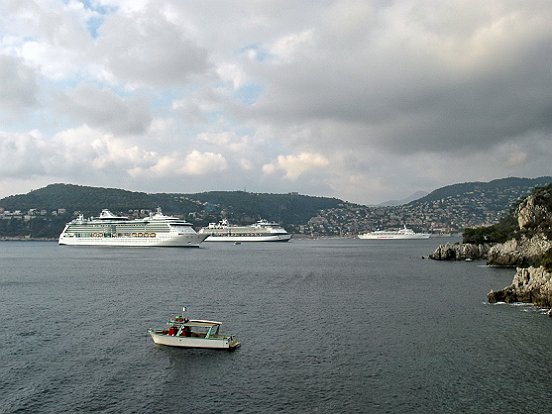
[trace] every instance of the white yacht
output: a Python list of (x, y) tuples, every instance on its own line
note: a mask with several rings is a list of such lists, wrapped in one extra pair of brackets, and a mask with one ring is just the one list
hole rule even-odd
[(98, 217), (84, 218), (82, 214), (67, 224), (59, 238), (59, 245), (82, 246), (114, 246), (137, 247), (199, 247), (200, 243), (204, 241), (207, 235), (199, 234), (193, 229), (192, 224), (176, 217), (164, 215), (158, 207), (156, 214), (150, 213), (149, 217), (138, 219), (131, 219), (127, 217), (115, 215), (105, 208)]
[(364, 233), (357, 236), (361, 239), (376, 240), (400, 240), (423, 239), (428, 239), (431, 235), (428, 233), (416, 233), (412, 230), (404, 226), (404, 228), (396, 231), (388, 230), (382, 230)]
[(187, 348), (221, 349), (234, 350), (240, 346), (240, 341), (233, 335), (225, 335), (220, 330), (222, 322), (206, 320), (189, 319), (179, 315), (167, 322), (168, 328), (162, 329), (148, 329), (148, 333), (156, 344), (168, 346)]
[(198, 234), (203, 234), (208, 236), (206, 242), (259, 242), (289, 241), (292, 236), (283, 228), (277, 223), (260, 220), (254, 224), (247, 226), (238, 226), (230, 225), (226, 219), (218, 223), (211, 223), (206, 227), (200, 229)]

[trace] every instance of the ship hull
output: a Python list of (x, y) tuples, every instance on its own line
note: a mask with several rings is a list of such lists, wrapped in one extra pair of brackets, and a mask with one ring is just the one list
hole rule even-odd
[(205, 239), (205, 242), (288, 242), (291, 238), (291, 234), (286, 234), (284, 235), (270, 235), (248, 236), (235, 236), (215, 235), (211, 235)]
[(416, 240), (427, 239), (431, 236), (428, 234), (404, 235), (382, 235), (366, 234), (357, 235), (359, 239), (368, 240)]
[(69, 237), (62, 235), (59, 240), (59, 245), (74, 246), (99, 246), (122, 247), (199, 247), (207, 236), (200, 234), (170, 235), (168, 233), (166, 236), (160, 235), (148, 238), (143, 237)]

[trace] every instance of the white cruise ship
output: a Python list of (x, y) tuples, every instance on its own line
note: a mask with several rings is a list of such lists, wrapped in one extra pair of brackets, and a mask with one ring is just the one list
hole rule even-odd
[(132, 219), (122, 216), (116, 216), (105, 208), (99, 216), (86, 219), (81, 215), (67, 224), (59, 238), (59, 245), (82, 246), (114, 246), (137, 247), (199, 247), (200, 243), (206, 239), (207, 235), (196, 233), (191, 224), (182, 219), (162, 214), (160, 209), (154, 214), (142, 219)]
[(428, 239), (431, 235), (428, 233), (416, 233), (412, 230), (405, 227), (400, 230), (396, 231), (386, 230), (381, 230), (372, 232), (368, 232), (363, 234), (359, 234), (358, 238), (362, 239), (375, 240), (401, 240), (424, 239)]
[(208, 235), (206, 242), (263, 242), (286, 241), (290, 240), (292, 236), (277, 223), (268, 222), (267, 220), (261, 220), (249, 226), (236, 226), (230, 225), (226, 219), (218, 223), (211, 223), (206, 227), (199, 230), (199, 234)]

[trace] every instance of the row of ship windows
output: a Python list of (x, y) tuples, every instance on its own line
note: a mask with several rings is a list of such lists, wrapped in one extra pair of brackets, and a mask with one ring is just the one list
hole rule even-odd
[(287, 233), (268, 233), (264, 234), (254, 233), (240, 233), (236, 232), (232, 233), (233, 232), (223, 233), (211, 232), (210, 235), (217, 237), (253, 237), (270, 236), (274, 236), (286, 234)]
[(123, 237), (137, 237), (141, 238), (146, 237), (156, 237), (156, 233), (112, 233), (114, 234), (108, 233), (92, 233), (88, 234), (76, 234), (77, 237), (90, 237), (99, 238), (110, 237), (114, 238)]
[(126, 226), (122, 229), (115, 226), (96, 226), (92, 228), (90, 227), (72, 227), (68, 229), (68, 231), (86, 233), (93, 232), (97, 232), (114, 231), (119, 233), (123, 231), (125, 233), (129, 231), (136, 232), (166, 231), (170, 231), (168, 226), (147, 226), (149, 227), (141, 226), (142, 227), (135, 226), (135, 228), (130, 229)]

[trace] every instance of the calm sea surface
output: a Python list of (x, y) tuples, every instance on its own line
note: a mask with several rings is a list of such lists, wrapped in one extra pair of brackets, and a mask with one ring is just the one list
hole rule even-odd
[[(293, 240), (289, 243), (224, 244), (206, 243), (200, 249), (154, 248), (147, 249), (59, 247), (55, 242), (0, 242), (0, 311), (2, 328), (0, 346), (0, 413), (54, 413), (71, 412), (144, 413), (224, 412), (261, 413), (271, 412), (316, 413), (464, 413), (549, 412), (551, 406), (552, 320), (530, 306), (486, 305), (486, 292), (508, 285), (514, 270), (487, 268), (483, 262), (446, 263), (423, 259), (445, 238), (419, 241)], [(163, 326), (166, 319), (180, 312), (185, 304), (191, 317), (224, 321), (225, 332), (236, 334), (243, 344), (236, 352), (169, 348), (154, 345), (146, 332), (149, 327)]]

